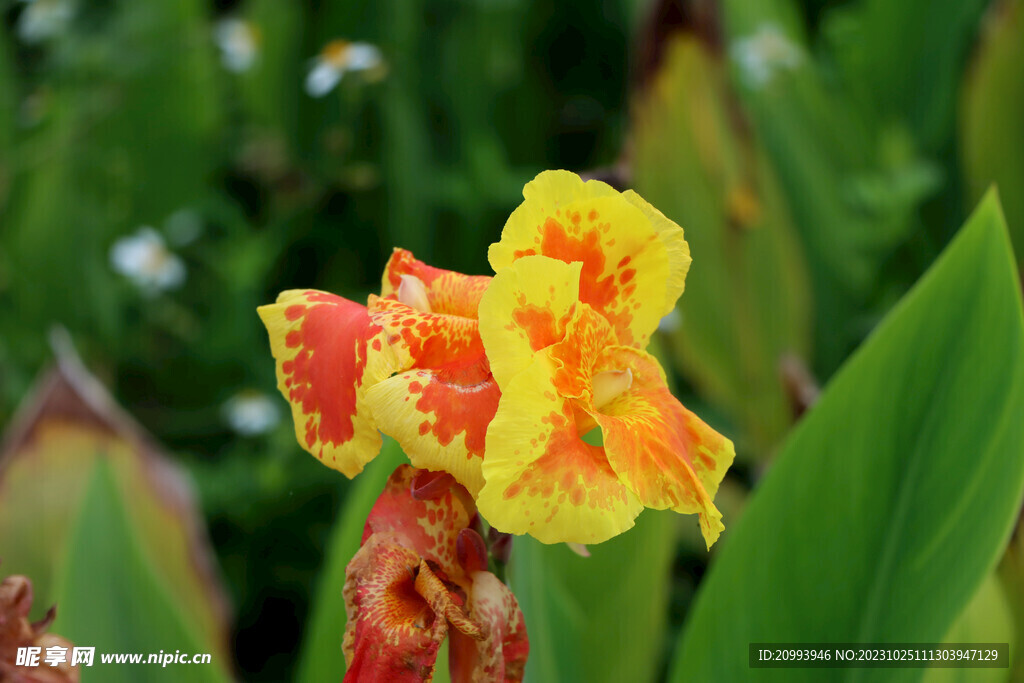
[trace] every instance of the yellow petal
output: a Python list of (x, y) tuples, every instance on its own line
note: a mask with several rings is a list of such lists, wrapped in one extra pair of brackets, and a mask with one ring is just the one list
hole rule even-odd
[(492, 372), (500, 387), (505, 385), (532, 362), (534, 352), (561, 340), (578, 298), (581, 263), (569, 264), (543, 256), (528, 256), (520, 259), (495, 276), (480, 302), (480, 335), (488, 354)]
[(524, 256), (543, 255), (569, 263), (582, 262), (579, 290), (580, 300), (594, 307), (613, 327), (620, 344), (642, 348), (664, 314), (668, 293), (666, 284), (671, 276), (668, 249), (645, 209), (636, 205), (609, 186), (597, 181), (584, 182), (574, 174), (563, 171), (549, 171), (540, 174), (524, 188), (524, 202), (512, 213), (503, 230), (501, 240), (489, 248), (489, 261), (497, 274)]
[(713, 502), (713, 498), (735, 454), (732, 442), (716, 432), (683, 406), (668, 390), (661, 375), (660, 365), (651, 355), (633, 349), (621, 347), (606, 351), (601, 360), (609, 366), (631, 368), (634, 380), (630, 388), (604, 407), (590, 412), (602, 429), (606, 456), (612, 468), (645, 506), (660, 509), (668, 508), (681, 513), (697, 513), (709, 549), (723, 528), (720, 514)]
[(642, 507), (636, 495), (620, 482), (604, 455), (603, 449), (587, 444), (579, 437), (571, 403), (557, 395), (553, 388), (554, 363), (541, 350), (531, 365), (513, 378), (502, 394), (497, 413), (487, 431), (487, 445), (483, 468), (485, 484), (477, 499), (479, 511), (497, 530), (519, 534), (528, 533), (544, 543), (599, 543), (632, 527)]
[(685, 281), (691, 262), (690, 249), (684, 237), (684, 230), (632, 190), (628, 190), (623, 193), (623, 197), (632, 204), (643, 211), (650, 221), (660, 240), (665, 245), (669, 261), (669, 277), (667, 283), (665, 305), (662, 315), (666, 315), (674, 309), (677, 301), (684, 291)]

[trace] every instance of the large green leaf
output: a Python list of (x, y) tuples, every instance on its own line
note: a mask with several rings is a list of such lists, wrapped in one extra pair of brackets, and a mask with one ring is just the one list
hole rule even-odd
[(1013, 0), (999, 5), (991, 21), (987, 23), (980, 50), (965, 82), (961, 136), (964, 170), (972, 197), (979, 197), (994, 181), (1000, 188), (1009, 227), (1018, 255), (1018, 264), (1024, 257), (1024, 157), (1019, 153), (1024, 146), (1024, 2)]
[(525, 680), (540, 683), (551, 681), (586, 681), (590, 683), (629, 681), (640, 683), (651, 681), (659, 670), (667, 611), (669, 567), (673, 553), (675, 515), (667, 512), (645, 511), (630, 531), (602, 544), (590, 547), (591, 558), (576, 556), (565, 544), (544, 545), (527, 536), (515, 538), (510, 567), (510, 584), (524, 612), (530, 644)]
[[(746, 680), (754, 676), (771, 680), (860, 680), (868, 669), (749, 670), (746, 647), (752, 642), (939, 642), (999, 558), (1019, 510), (1024, 478), (1024, 334), (1019, 285), (1000, 208), (994, 192), (987, 197), (943, 255), (837, 375), (818, 404), (796, 429), (719, 552), (690, 616), (672, 671), (671, 680)], [(887, 680), (916, 680), (923, 673), (919, 668), (871, 671)]]
[[(949, 630), (943, 642), (948, 643), (1014, 643), (1014, 629), (1007, 596), (997, 575), (991, 573), (982, 583), (978, 590)], [(977, 669), (959, 668), (936, 668), (927, 669), (923, 679), (924, 683), (994, 683), (1010, 680), (1010, 669), (998, 668)], [(1017, 654), (1011, 644), (1011, 660)]]
[(684, 34), (667, 42), (661, 70), (633, 103), (633, 176), (637, 191), (684, 228), (694, 260), (679, 307), (682, 323), (671, 336), (684, 372), (706, 395), (727, 410), (754, 451), (766, 456), (790, 425), (792, 415), (780, 377), (780, 359), (789, 353), (807, 358), (810, 342), (810, 305), (805, 262), (774, 175), (747, 124), (737, 113), (737, 103), (727, 84), (727, 70), (721, 60), (694, 36)]
[(139, 530), (132, 523), (119, 491), (113, 470), (105, 458), (99, 457), (95, 461), (68, 546), (67, 562), (60, 583), (57, 620), (52, 629), (79, 646), (96, 648), (93, 667), (81, 667), (84, 682), (179, 681), (221, 682), (229, 680), (224, 672), (229, 663), (215, 659), (208, 664), (170, 664), (166, 668), (152, 664), (102, 664), (100, 655), (110, 653), (143, 653), (146, 658), (152, 653), (185, 653), (191, 655), (211, 652), (211, 648), (189, 624), (181, 607), (158, 577), (138, 541)]
[(187, 480), (134, 421), (117, 407), (96, 379), (86, 372), (71, 355), (63, 354), (59, 366), (44, 376), (5, 434), (4, 450), (0, 451), (0, 554), (5, 570), (32, 578), (36, 595), (33, 618), (37, 618), (58, 599), (59, 577), (73, 570), (69, 552), (92, 473), (101, 459), (117, 487), (120, 504), (125, 507), (137, 532), (135, 543), (196, 638), (222, 663), (229, 655), (226, 602), (213, 565), (213, 554)]
[(386, 481), (395, 468), (404, 461), (405, 457), (397, 443), (391, 439), (386, 439), (381, 454), (371, 462), (348, 488), (346, 504), (334, 527), (328, 540), (323, 563), (303, 644), (297, 679), (300, 683), (317, 683), (323, 681), (340, 679), (347, 667), (341, 646), (346, 624), (346, 612), (342, 591), (345, 581), (345, 571), (349, 562), (359, 548), (367, 516), (383, 489)]

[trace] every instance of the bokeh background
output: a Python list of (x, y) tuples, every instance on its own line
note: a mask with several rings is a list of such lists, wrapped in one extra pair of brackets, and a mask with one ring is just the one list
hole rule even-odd
[[(685, 228), (695, 261), (677, 312), (664, 320), (655, 344), (682, 402), (736, 441), (738, 458), (718, 497), (729, 528), (789, 431), (843, 362), (936, 259), (989, 186), (997, 182), (1011, 234), (1024, 238), (1024, 12), (1020, 0), (599, 0), (395, 0), (332, 2), (309, 0), (5, 0), (0, 41), (0, 424), (11, 425), (0, 471), (0, 555), (4, 573), (60, 574), (75, 532), (34, 533), (55, 499), (84, 500), (89, 477), (51, 479), (53, 462), (17, 482), (38, 492), (16, 498), (11, 470), (38, 415), (19, 409), (59, 353), (72, 368), (71, 347), (127, 413), (85, 420), (123, 434), (129, 449), (177, 464), (193, 490), (197, 547), (213, 550), (203, 582), (225, 601), (209, 632), (224, 631), (223, 668), (242, 680), (277, 681), (295, 677), (330, 543), (353, 486), (299, 449), (275, 381), (268, 343), (254, 309), (287, 288), (315, 287), (360, 300), (378, 288), (381, 269), (393, 246), (408, 248), (428, 264), (469, 273), (490, 273), (485, 256), (529, 180), (542, 169), (565, 168), (636, 190)], [(660, 523), (660, 561), (671, 577), (651, 603), (660, 634), (644, 657), (650, 680), (662, 678), (709, 560), (692, 517)], [(346, 63), (338, 39), (373, 46), (371, 64)], [(146, 484), (121, 473), (122, 495), (147, 498)], [(339, 77), (326, 92), (306, 80), (319, 67)], [(38, 592), (37, 611), (68, 589), (55, 588)], [(84, 512), (68, 509), (64, 523), (69, 530)]]

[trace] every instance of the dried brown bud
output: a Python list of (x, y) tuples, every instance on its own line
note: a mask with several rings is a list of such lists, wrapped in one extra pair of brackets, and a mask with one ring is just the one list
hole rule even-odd
[[(29, 622), (28, 617), (33, 601), (32, 583), (28, 578), (20, 575), (12, 575), (0, 582), (0, 681), (14, 683), (79, 683), (79, 670), (70, 664), (72, 647), (71, 643), (57, 635), (44, 633), (56, 615), (55, 608), (51, 608), (44, 618), (34, 623)], [(40, 648), (40, 661), (38, 666), (18, 666), (18, 652), (20, 648)], [(48, 648), (63, 648), (65, 653), (64, 661), (54, 666), (42, 662)]]

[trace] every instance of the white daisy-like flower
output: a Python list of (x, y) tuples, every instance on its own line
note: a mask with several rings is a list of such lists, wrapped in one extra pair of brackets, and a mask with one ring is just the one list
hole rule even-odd
[(258, 28), (249, 22), (238, 18), (225, 18), (218, 21), (214, 28), (214, 39), (221, 52), (221, 61), (225, 68), (232, 72), (241, 73), (251, 68), (258, 56), (260, 38)]
[(74, 10), (71, 0), (21, 0), (28, 5), (19, 16), (17, 26), (17, 33), (21, 40), (29, 44), (39, 43), (63, 32), (73, 18)]
[(113, 245), (110, 252), (110, 261), (113, 269), (131, 280), (147, 295), (154, 295), (160, 292), (177, 288), (184, 284), (186, 273), (184, 262), (175, 254), (168, 250), (161, 235), (151, 227), (143, 226), (135, 234), (118, 239)]
[(243, 436), (253, 436), (267, 432), (277, 424), (281, 417), (281, 411), (277, 402), (269, 396), (261, 392), (250, 390), (244, 390), (234, 396), (224, 404), (223, 410), (225, 419), (234, 431)]
[(779, 71), (797, 69), (803, 62), (804, 54), (801, 48), (786, 36), (782, 29), (774, 23), (762, 24), (752, 35), (735, 40), (730, 49), (731, 57), (738, 65), (747, 84), (755, 89), (768, 85)]
[(331, 91), (340, 81), (345, 72), (371, 71), (380, 69), (384, 64), (379, 48), (371, 44), (363, 42), (349, 42), (342, 40), (336, 40), (327, 44), (315, 60), (306, 78), (305, 87), (308, 94), (314, 97), (322, 97)]

